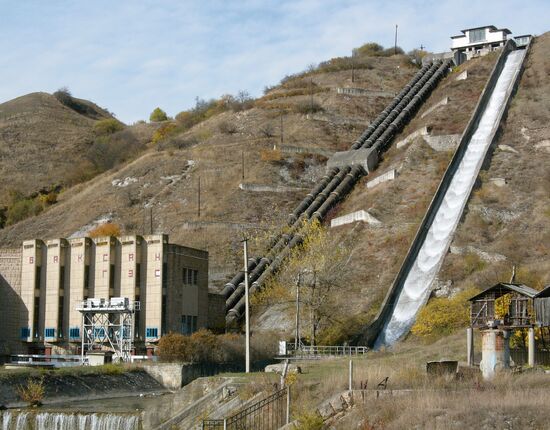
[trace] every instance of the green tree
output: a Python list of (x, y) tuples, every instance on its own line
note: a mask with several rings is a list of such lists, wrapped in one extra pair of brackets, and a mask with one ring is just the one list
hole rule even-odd
[(94, 124), (94, 132), (98, 135), (107, 135), (112, 134), (123, 129), (124, 129), (124, 125), (119, 121), (113, 118), (108, 118), (99, 121)]
[(153, 110), (153, 111), (150, 116), (150, 121), (155, 122), (160, 122), (168, 120), (167, 114), (163, 110), (158, 107)]

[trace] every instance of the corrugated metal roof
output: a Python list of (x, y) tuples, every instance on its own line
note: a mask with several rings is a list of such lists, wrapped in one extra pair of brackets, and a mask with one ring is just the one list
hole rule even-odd
[(487, 293), (497, 288), (507, 289), (527, 297), (532, 298), (537, 295), (538, 291), (532, 288), (522, 284), (500, 283), (488, 288), (480, 293), (470, 298), (469, 301), (472, 301), (482, 297)]

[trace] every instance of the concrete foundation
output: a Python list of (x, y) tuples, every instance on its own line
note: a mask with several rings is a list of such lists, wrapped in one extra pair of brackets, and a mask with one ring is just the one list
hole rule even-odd
[(480, 368), (484, 379), (492, 379), (497, 373), (510, 368), (510, 355), (509, 344), (510, 332), (506, 330), (491, 329), (481, 330), (482, 338), (482, 359), (480, 364)]
[(328, 160), (327, 165), (328, 169), (335, 167), (343, 167), (355, 165), (361, 165), (367, 173), (371, 172), (378, 164), (378, 154), (376, 150), (372, 148), (365, 148), (349, 151), (337, 152)]

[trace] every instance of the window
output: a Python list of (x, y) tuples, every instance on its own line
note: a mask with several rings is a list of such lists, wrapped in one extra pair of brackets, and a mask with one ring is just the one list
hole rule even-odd
[(31, 336), (31, 333), (30, 328), (26, 327), (22, 327), (24, 328), (21, 328), (21, 339), (25, 339), (25, 340)]
[(158, 328), (152, 328), (148, 327), (147, 329), (146, 327), (146, 338), (158, 338)]
[(486, 29), (477, 29), (473, 30), (470, 30), (469, 35), (470, 43), (474, 43), (484, 41), (486, 40)]
[(34, 298), (33, 315), (33, 332), (35, 337), (38, 337), (39, 331), (39, 323), (40, 303), (40, 298), (39, 296)]
[(182, 279), (184, 284), (189, 285), (198, 285), (198, 270), (196, 270), (188, 268), (183, 268), (182, 273)]
[(104, 338), (105, 336), (105, 329), (102, 327), (95, 327), (94, 330), (94, 338)]
[(35, 270), (35, 289), (40, 289), (41, 279), (41, 267), (39, 266), (37, 266)]
[(45, 331), (45, 337), (47, 338), (51, 338), (55, 337), (55, 329), (53, 328), (46, 328)]
[(62, 337), (63, 315), (64, 311), (64, 298), (63, 296), (59, 296), (58, 303), (58, 319), (57, 324), (59, 337)]
[(135, 287), (138, 288), (140, 287), (141, 281), (141, 267), (140, 263), (136, 263), (135, 276)]
[(84, 270), (84, 289), (87, 290), (88, 290), (90, 283), (90, 267), (89, 265), (85, 265)]
[(182, 315), (181, 320), (181, 333), (187, 335), (189, 335), (197, 331), (197, 316), (186, 315)]
[(69, 329), (69, 335), (70, 339), (76, 339), (80, 338), (80, 328), (76, 327), (74, 327)]

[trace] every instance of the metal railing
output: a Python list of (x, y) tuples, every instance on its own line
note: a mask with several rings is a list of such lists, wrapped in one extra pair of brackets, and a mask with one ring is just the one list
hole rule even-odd
[(294, 343), (287, 343), (286, 350), (286, 355), (297, 357), (320, 357), (324, 356), (328, 357), (333, 356), (357, 356), (364, 355), (368, 352), (369, 348), (365, 346), (315, 346), (299, 345), (296, 350)]
[(289, 413), (290, 391), (289, 387), (286, 387), (244, 409), (228, 418), (220, 419), (202, 420), (202, 430), (275, 430), (289, 423)]
[(14, 354), (10, 356), (10, 362), (7, 364), (26, 366), (49, 367), (69, 367), (82, 365), (81, 355), (52, 355), (30, 354)]

